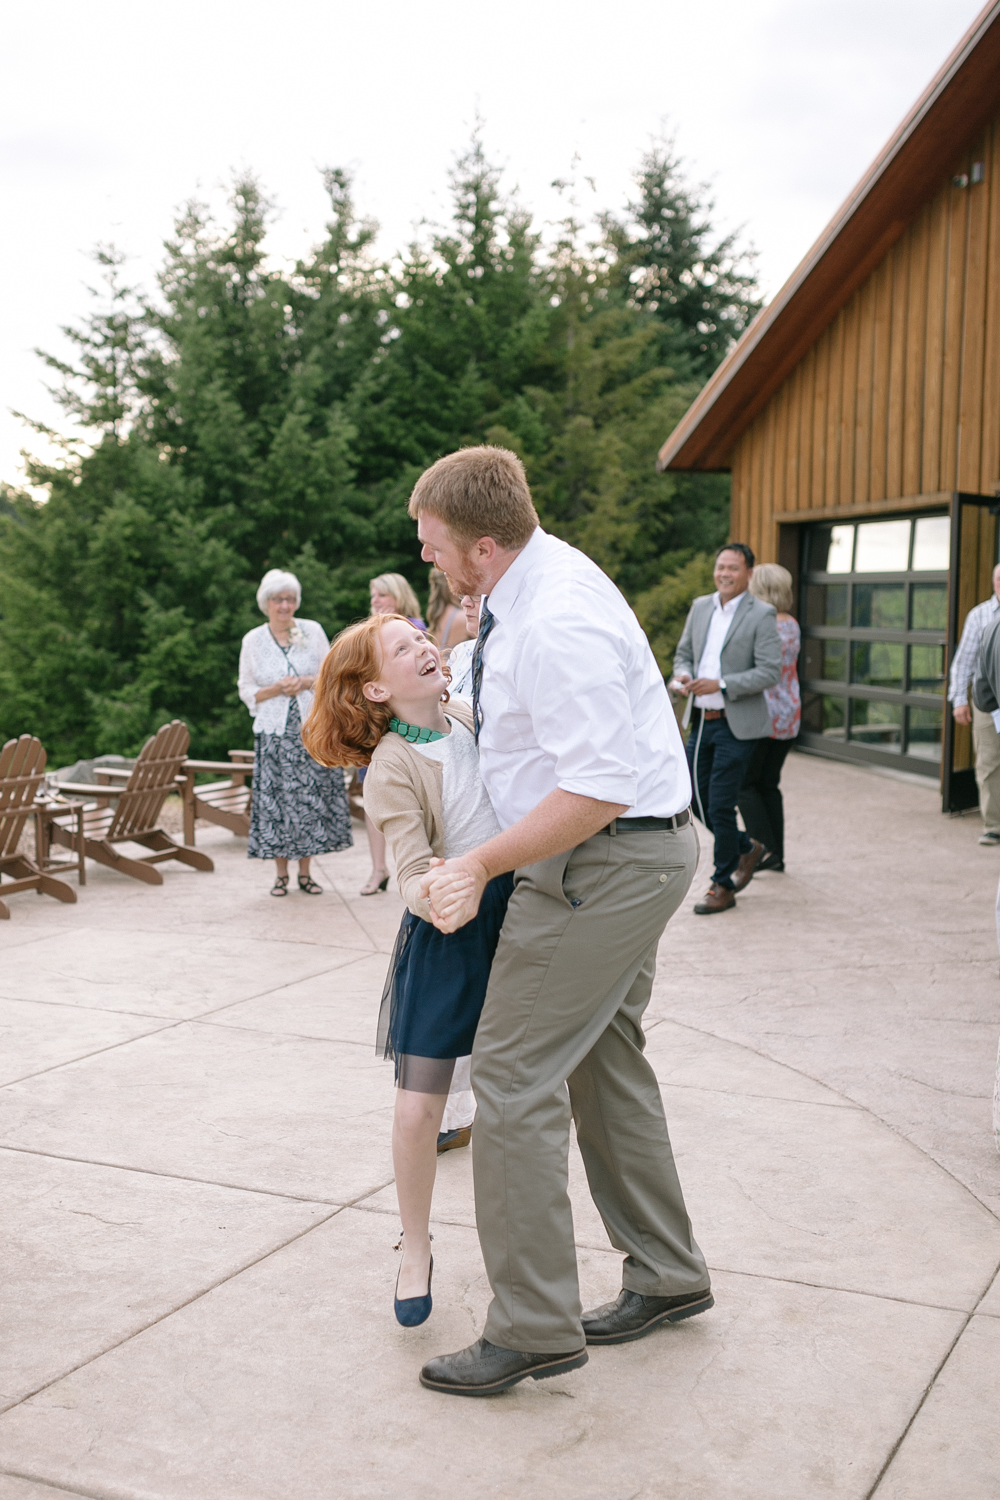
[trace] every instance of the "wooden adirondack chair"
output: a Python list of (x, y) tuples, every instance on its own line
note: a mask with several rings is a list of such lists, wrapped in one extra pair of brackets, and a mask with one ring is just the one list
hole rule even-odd
[[(177, 844), (158, 824), (164, 801), (170, 793), (178, 790), (179, 775), (191, 737), (183, 721), (174, 720), (148, 740), (122, 787), (61, 783), (61, 790), (89, 798), (84, 813), (84, 847), (87, 856), (114, 869), (151, 884), (162, 884), (162, 876), (154, 866), (172, 858), (201, 870), (214, 871), (213, 861), (205, 854)], [(68, 820), (57, 816), (51, 820), (51, 837), (71, 848), (74, 835)], [(149, 855), (137, 858), (119, 853), (115, 845), (135, 843), (155, 851)], [(111, 807), (109, 798), (117, 799), (117, 806)]]
[[(0, 751), (0, 896), (5, 897), (16, 892), (32, 889), (68, 903), (76, 903), (76, 893), (67, 883), (48, 874), (33, 860), (18, 850), (25, 823), (36, 815), (36, 798), (44, 786), (44, 771), (47, 757), (41, 741), (25, 733), (17, 739), (8, 741)], [(0, 899), (0, 919), (9, 919), (10, 912), (4, 900)], [(36, 821), (36, 855), (38, 851), (38, 826)], [(12, 877), (6, 882), (2, 881), (4, 876)]]
[[(251, 790), (247, 784), (247, 778), (253, 775), (254, 750), (231, 750), (229, 762), (186, 760), (183, 765), (184, 843), (190, 846), (195, 845), (195, 825), (198, 818), (220, 825), (240, 836), (247, 837), (249, 833)], [(198, 773), (226, 773), (226, 780), (196, 784), (195, 777)]]

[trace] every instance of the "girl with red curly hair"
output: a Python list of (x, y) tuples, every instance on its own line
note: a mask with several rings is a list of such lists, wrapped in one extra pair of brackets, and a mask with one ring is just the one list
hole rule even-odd
[(431, 1310), (430, 1208), (436, 1169), (437, 1139), (456, 1061), (470, 1055), (513, 879), (508, 873), (490, 882), (476, 918), (452, 934), (442, 934), (433, 924), (419, 884), (434, 858), (457, 857), (497, 834), (499, 825), (479, 773), (471, 706), (463, 700), (449, 701), (448, 680), (438, 647), (404, 615), (372, 615), (338, 635), (322, 665), (303, 739), (311, 755), (323, 765), (368, 765), (364, 793), (366, 810), (392, 849), (400, 891), (407, 905), (388, 973), (379, 1024), (379, 1051), (395, 1060), (397, 1090), (393, 1129), (393, 1154), (403, 1234), (401, 1263), (394, 1302), (397, 1319), (406, 1327), (424, 1323)]

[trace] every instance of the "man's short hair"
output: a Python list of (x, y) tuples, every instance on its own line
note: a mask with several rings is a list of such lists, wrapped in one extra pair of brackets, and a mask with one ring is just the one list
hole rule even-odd
[(732, 551), (741, 554), (745, 561), (747, 568), (752, 570), (755, 565), (755, 555), (749, 546), (745, 544), (729, 542), (717, 550), (716, 557), (716, 562), (721, 554), (726, 551)]
[(409, 515), (416, 519), (423, 513), (442, 520), (456, 539), (470, 545), (484, 536), (490, 537), (502, 548), (516, 552), (525, 546), (540, 522), (532, 501), (523, 464), (517, 454), (498, 447), (479, 446), (459, 450), (440, 459), (422, 474), (415, 486), (409, 502)]

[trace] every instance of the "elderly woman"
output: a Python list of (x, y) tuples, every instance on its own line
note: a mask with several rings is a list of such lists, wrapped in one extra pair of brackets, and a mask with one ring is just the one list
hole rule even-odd
[(751, 575), (750, 592), (775, 608), (777, 628), (782, 648), (781, 678), (776, 685), (764, 691), (772, 722), (771, 737), (758, 740), (744, 777), (737, 804), (749, 836), (764, 845), (766, 852), (757, 865), (757, 871), (784, 871), (784, 807), (779, 782), (784, 761), (800, 728), (801, 706), (797, 667), (801, 641), (800, 627), (790, 612), (794, 601), (792, 574), (782, 566), (775, 564), (757, 564)]
[[(422, 630), (426, 628), (420, 613), (420, 605), (412, 587), (402, 575), (395, 573), (386, 573), (370, 580), (371, 615), (401, 614), (410, 620), (413, 625)], [(384, 892), (388, 884), (388, 873), (386, 859), (386, 840), (365, 813), (365, 822), (372, 864), (371, 875), (359, 893), (363, 896), (371, 896)], [(366, 768), (362, 767), (355, 772), (358, 785), (363, 785)]]
[(330, 643), (318, 622), (294, 618), (302, 597), (299, 582), (291, 573), (274, 568), (265, 574), (256, 595), (258, 606), (269, 621), (247, 633), (241, 645), (238, 685), (239, 695), (254, 717), (255, 755), (248, 857), (275, 860), (278, 872), (270, 895), (282, 898), (288, 894), (288, 859), (298, 860), (298, 888), (314, 896), (323, 890), (310, 876), (310, 857), (343, 850), (352, 845), (350, 814), (342, 770), (322, 767), (310, 757), (302, 742), (301, 730), (312, 703), (315, 679)]

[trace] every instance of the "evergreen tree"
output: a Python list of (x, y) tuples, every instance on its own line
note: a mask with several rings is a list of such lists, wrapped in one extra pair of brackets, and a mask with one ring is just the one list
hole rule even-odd
[(386, 308), (382, 345), (354, 392), (350, 409), (358, 433), (359, 477), (372, 483), (414, 474), (445, 452), (482, 440), (505, 404), (516, 398), (526, 384), (551, 377), (546, 355), (549, 315), (539, 273), (539, 242), (526, 213), (499, 192), (499, 172), (487, 162), (478, 136), (452, 172), (453, 224), (433, 235), (429, 245), (413, 244), (393, 275), (391, 308)]
[(0, 498), (0, 738), (30, 730), (42, 735), (55, 764), (100, 751), (134, 752), (159, 724), (176, 715), (188, 721), (196, 753), (218, 755), (248, 740), (250, 723), (234, 689), (240, 637), (260, 619), (253, 597), (260, 574), (271, 565), (291, 567), (303, 583), (303, 611), (332, 632), (368, 611), (367, 580), (380, 570), (402, 571), (421, 589), (427, 576), (405, 501), (424, 466), (464, 443), (499, 442), (523, 454), (544, 523), (590, 553), (634, 600), (663, 663), (691, 592), (706, 584), (706, 554), (724, 538), (728, 485), (722, 476), (657, 476), (655, 451), (755, 307), (752, 277), (729, 240), (713, 243), (709, 214), (667, 151), (655, 149), (641, 163), (637, 200), (620, 220), (606, 215), (591, 238), (571, 219), (548, 249), (518, 202), (505, 194), (477, 136), (452, 173), (453, 220), (389, 264), (374, 254), (375, 225), (356, 214), (347, 173), (323, 174), (332, 212), (321, 244), (288, 272), (272, 267), (265, 252), (269, 205), (251, 176), (235, 182), (229, 226), (219, 227), (197, 203), (185, 209), (169, 242), (155, 300), (140, 297), (124, 283), (121, 256), (102, 249), (103, 301), (71, 338), (76, 362), (47, 360), (60, 379), (58, 396), (80, 437), (65, 440), (62, 463), (30, 465), (30, 481), (49, 490), (43, 505), (7, 489)]
[(645, 154), (636, 177), (638, 195), (623, 218), (603, 214), (599, 241), (583, 244), (580, 225), (568, 218), (549, 274), (560, 313), (552, 325), (563, 376), (550, 393), (528, 392), (549, 439), (522, 449), (548, 525), (594, 557), (630, 598), (724, 539), (728, 522), (729, 479), (721, 475), (660, 476), (654, 471), (657, 451), (700, 387), (760, 307), (751, 261), (739, 254), (734, 235), (712, 243), (710, 208), (684, 180), (676, 156), (660, 143)]
[(740, 249), (736, 232), (715, 241), (711, 218), (715, 205), (685, 179), (680, 161), (669, 141), (654, 142), (643, 156), (634, 178), (639, 195), (628, 204), (625, 216), (604, 214), (601, 218), (605, 241), (611, 253), (611, 283), (621, 300), (654, 316), (662, 363), (671, 367), (678, 380), (704, 383), (761, 307), (753, 253)]

